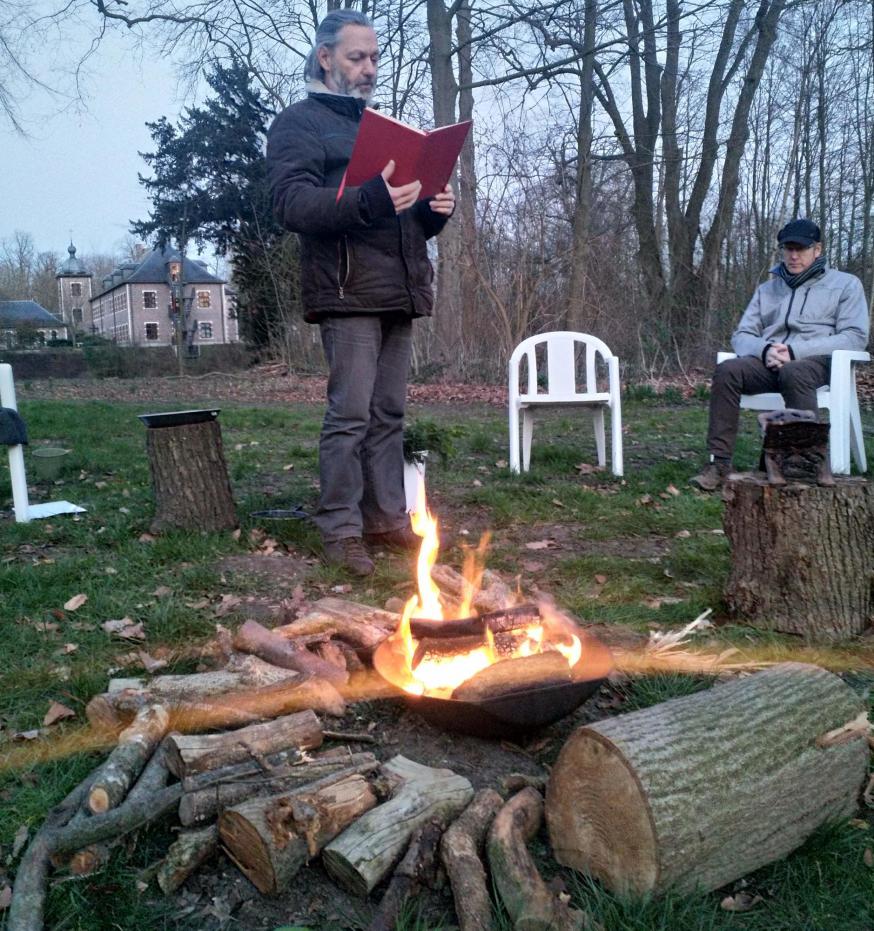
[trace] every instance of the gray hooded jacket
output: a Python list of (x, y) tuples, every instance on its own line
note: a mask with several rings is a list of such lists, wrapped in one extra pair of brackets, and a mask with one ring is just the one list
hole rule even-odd
[(782, 343), (789, 345), (795, 359), (831, 354), (836, 349), (865, 350), (869, 336), (869, 315), (863, 288), (859, 278), (827, 267), (824, 273), (805, 282), (793, 290), (779, 277), (773, 277), (758, 287), (731, 339), (733, 350), (740, 356), (761, 356), (769, 343)]

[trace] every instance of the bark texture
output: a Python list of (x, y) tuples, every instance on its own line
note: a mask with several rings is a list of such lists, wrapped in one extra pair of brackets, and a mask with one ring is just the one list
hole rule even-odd
[(220, 426), (216, 420), (201, 423), (147, 429), (147, 447), (156, 511), (150, 530), (157, 532), (175, 528), (202, 531), (220, 531), (237, 527), (237, 519), (223, 452)]
[(365, 896), (390, 872), (403, 853), (414, 831), (432, 819), (443, 818), (448, 821), (457, 816), (473, 798), (473, 790), (469, 781), (447, 769), (436, 769), (415, 763), (398, 755), (384, 765), (383, 770), (400, 785), (396, 794), (387, 802), (367, 813), (328, 845), (323, 850), (323, 861), (330, 875), (342, 886), (355, 895)]
[(314, 675), (337, 684), (344, 684), (348, 679), (348, 673), (334, 664), (328, 662), (293, 643), (253, 620), (247, 620), (241, 627), (234, 638), (233, 644), (236, 649), (248, 654), (253, 654), (277, 667), (294, 670), (304, 675)]
[(863, 701), (836, 676), (816, 666), (787, 662), (750, 677), (734, 680), (706, 691), (579, 728), (565, 744), (551, 773), (546, 800), (546, 814), (551, 842), (557, 862), (593, 875), (618, 894), (715, 889), (791, 852), (824, 822), (849, 816), (855, 810), (858, 792), (868, 767), (868, 747), (864, 734), (839, 745), (818, 747), (817, 738), (856, 719), (865, 710)]
[(276, 894), (284, 890), (297, 871), (329, 841), (353, 821), (376, 804), (377, 799), (367, 780), (362, 775), (350, 775), (339, 780), (329, 779), (324, 784), (308, 786), (288, 795), (254, 798), (224, 812), (220, 817), (219, 828), (222, 842), (233, 860), (263, 894)]
[(834, 487), (820, 487), (796, 483), (775, 487), (751, 479), (733, 481), (726, 487), (725, 530), (731, 546), (731, 570), (725, 597), (732, 613), (753, 626), (802, 635), (813, 640), (834, 640), (859, 634), (871, 621), (871, 584), (874, 577), (874, 488), (862, 479), (839, 479)]
[(198, 867), (218, 851), (219, 834), (217, 825), (209, 825), (199, 829), (180, 833), (176, 841), (172, 844), (160, 866), (156, 876), (157, 882), (162, 891), (168, 895), (176, 891)]

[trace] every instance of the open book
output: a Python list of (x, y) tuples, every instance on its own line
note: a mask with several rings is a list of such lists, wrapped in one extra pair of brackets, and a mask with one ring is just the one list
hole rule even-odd
[(420, 199), (429, 199), (442, 190), (448, 182), (472, 123), (468, 121), (441, 127), (430, 131), (419, 130), (367, 107), (363, 112), (352, 154), (337, 195), (338, 201), (346, 186), (357, 186), (378, 175), (392, 158), (397, 165), (389, 183), (393, 186), (400, 186), (418, 180), (422, 183)]

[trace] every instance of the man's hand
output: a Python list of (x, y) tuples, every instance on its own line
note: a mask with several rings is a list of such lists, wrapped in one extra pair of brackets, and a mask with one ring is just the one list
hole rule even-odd
[(433, 199), (429, 201), (429, 206), (432, 211), (448, 217), (453, 213), (455, 206), (455, 196), (451, 185), (447, 184), (442, 192), (438, 192)]
[(765, 358), (765, 363), (768, 368), (774, 370), (778, 370), (785, 364), (791, 361), (791, 357), (789, 348), (786, 344), (778, 343), (774, 343), (769, 346)]
[(394, 187), (388, 182), (395, 170), (395, 160), (390, 160), (381, 173), (397, 214), (413, 206), (418, 199), (421, 188), (421, 182), (417, 180), (405, 185)]

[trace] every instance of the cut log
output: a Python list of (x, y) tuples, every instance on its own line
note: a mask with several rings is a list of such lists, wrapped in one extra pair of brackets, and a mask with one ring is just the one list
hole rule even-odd
[(156, 874), (157, 883), (163, 892), (168, 895), (176, 891), (195, 870), (218, 851), (219, 841), (219, 831), (216, 823), (196, 830), (181, 832), (169, 849)]
[[(287, 677), (273, 685), (253, 689), (248, 687), (220, 694), (212, 694), (200, 699), (165, 701), (169, 708), (171, 728), (185, 734), (214, 728), (238, 727), (290, 713), (310, 709), (339, 716), (345, 712), (345, 703), (341, 695), (331, 683), (315, 678), (303, 680), (294, 672), (283, 670)], [(147, 691), (128, 691), (98, 695), (85, 707), (88, 718), (95, 728), (116, 728), (130, 720), (139, 708), (153, 700), (155, 696), (151, 689)]]
[[(435, 888), (439, 866), (438, 847), (445, 826), (442, 822), (434, 820), (420, 827), (413, 834), (406, 852), (394, 873), (369, 926), (367, 931), (395, 931), (400, 913), (408, 899), (416, 897), (424, 888)], [(479, 931), (487, 931), (486, 927)]]
[(564, 745), (552, 770), (547, 793), (546, 814), (552, 848), (559, 863), (593, 875), (618, 894), (715, 889), (793, 851), (822, 823), (851, 815), (867, 768), (868, 748), (864, 735), (830, 747), (817, 747), (816, 739), (854, 720), (865, 710), (863, 701), (836, 676), (816, 666), (788, 662), (705, 691), (579, 728)]
[(441, 858), (450, 882), (460, 931), (490, 931), (494, 926), (487, 878), (482, 859), (485, 838), (494, 817), (503, 804), (501, 796), (492, 789), (484, 789), (477, 792), (469, 806), (450, 826), (443, 836), (441, 842)]
[(179, 779), (204, 771), (220, 768), (252, 758), (257, 759), (288, 748), (307, 750), (318, 748), (323, 740), (321, 725), (314, 711), (309, 710), (277, 718), (271, 721), (221, 733), (205, 735), (172, 735), (167, 742), (168, 765), (172, 773)]
[(775, 487), (753, 477), (743, 476), (726, 484), (724, 526), (731, 548), (731, 570), (725, 594), (731, 614), (753, 626), (802, 635), (812, 640), (833, 640), (858, 634), (869, 625), (872, 611), (871, 584), (874, 574), (874, 487), (862, 479), (838, 478), (834, 487), (819, 487), (797, 483)]
[[(475, 592), (471, 604), (472, 608), (480, 613), (499, 612), (513, 604), (515, 597), (513, 589), (504, 582), (496, 572), (486, 569), (482, 574), (479, 591)], [(436, 564), (431, 571), (432, 579), (442, 592), (450, 596), (458, 603), (463, 599), (466, 589), (466, 583), (462, 574), (445, 564)]]
[(536, 605), (526, 604), (482, 615), (456, 619), (436, 620), (412, 618), (410, 622), (411, 635), (418, 640), (426, 638), (448, 638), (474, 636), (482, 640), (487, 629), (493, 633), (513, 631), (541, 624), (540, 614)]
[(289, 624), (274, 628), (273, 633), (289, 639), (320, 633), (333, 635), (369, 655), (397, 627), (399, 620), (398, 615), (365, 605), (334, 598), (325, 598), (317, 601), (306, 615)]
[(458, 686), (452, 693), (453, 699), (471, 702), (476, 702), (506, 694), (564, 682), (570, 682), (572, 678), (571, 668), (563, 655), (555, 650), (501, 661), (487, 667)]
[(253, 620), (247, 620), (236, 633), (233, 643), (234, 648), (242, 652), (255, 655), (274, 666), (294, 670), (306, 676), (316, 676), (336, 684), (345, 683), (348, 679), (347, 672), (311, 653), (307, 650), (298, 648), (292, 643)]
[(167, 731), (169, 716), (167, 710), (159, 705), (151, 705), (138, 712), (132, 724), (120, 734), (118, 744), (93, 780), (88, 798), (88, 806), (92, 813), (102, 813), (118, 805), (141, 773)]
[(231, 858), (262, 893), (275, 894), (283, 891), (302, 865), (349, 824), (376, 804), (377, 799), (367, 780), (362, 775), (352, 775), (326, 785), (312, 785), (288, 794), (251, 799), (223, 812), (219, 820), (221, 840)]
[(156, 509), (150, 531), (157, 533), (174, 528), (199, 531), (217, 531), (233, 529), (238, 525), (223, 452), (220, 426), (215, 419), (205, 422), (147, 429), (146, 445)]
[(548, 889), (537, 869), (526, 845), (536, 834), (541, 822), (543, 813), (543, 799), (534, 788), (526, 788), (510, 799), (496, 814), (489, 831), (487, 847), (492, 877), (500, 898), (510, 917), (515, 931), (577, 931), (588, 923), (583, 913), (570, 908)]
[(447, 769), (435, 769), (415, 763), (401, 756), (397, 756), (384, 765), (383, 770), (398, 787), (393, 797), (363, 817), (324, 848), (322, 858), (328, 872), (341, 886), (356, 895), (365, 896), (390, 872), (401, 856), (416, 828), (435, 818), (450, 821), (460, 813), (473, 797), (473, 790), (469, 781)]
[[(328, 640), (318, 644), (315, 648), (315, 652), (320, 659), (326, 663), (334, 666), (344, 674), (344, 681), (348, 681), (347, 660), (347, 651), (353, 656), (355, 656), (354, 652), (345, 643), (346, 650), (343, 649), (338, 641)], [(356, 655), (357, 668), (363, 668)]]
[(180, 801), (179, 818), (184, 827), (202, 824), (213, 819), (222, 811), (257, 795), (273, 795), (290, 792), (334, 774), (366, 773), (377, 769), (379, 765), (372, 753), (344, 754), (342, 758), (327, 759), (318, 757), (311, 762), (299, 762), (295, 765), (282, 765), (282, 754), (274, 754), (267, 758), (272, 767), (266, 771), (253, 765), (240, 764), (210, 773), (219, 780), (208, 786), (201, 786), (197, 777), (184, 783), (185, 793)]

